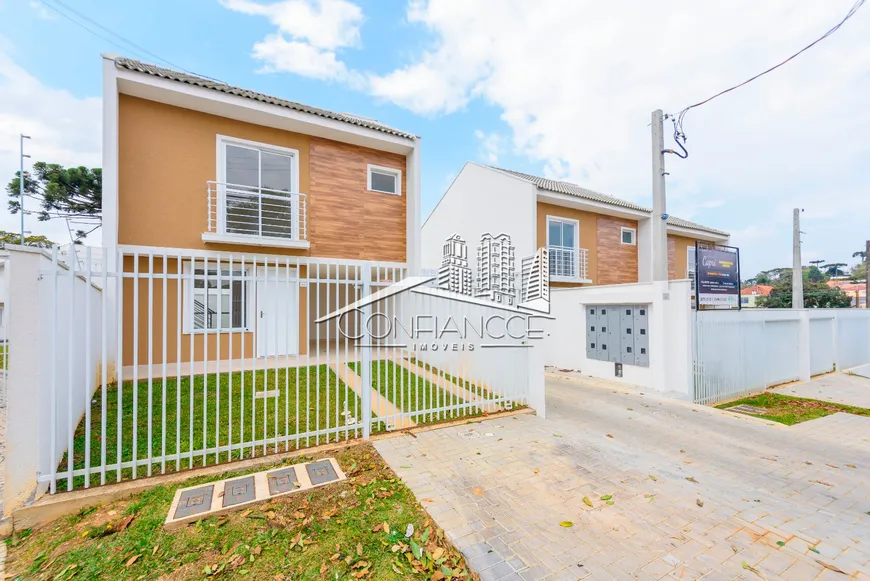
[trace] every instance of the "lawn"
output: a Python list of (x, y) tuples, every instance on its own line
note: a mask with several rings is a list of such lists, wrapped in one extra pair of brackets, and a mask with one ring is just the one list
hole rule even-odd
[(739, 405), (749, 405), (768, 409), (768, 414), (753, 416), (774, 421), (788, 425), (792, 425), (840, 412), (850, 413), (857, 415), (870, 416), (870, 410), (831, 402), (787, 396), (775, 393), (767, 392), (735, 401), (714, 406), (719, 409), (725, 409)]
[(493, 399), (497, 396), (488, 390), (473, 383), (469, 380), (454, 376), (447, 373), (434, 366), (412, 357), (410, 361), (418, 366), (422, 367), (426, 370), (443, 377), (456, 385), (463, 388), (476, 395), (478, 395), (486, 399)]
[[(200, 466), (318, 444), (361, 435), (360, 430), (347, 428), (345, 409), (357, 420), (362, 405), (356, 394), (325, 365), (311, 367), (201, 376), (182, 377), (180, 384), (173, 378), (153, 381), (149, 405), (148, 380), (139, 380), (135, 389), (132, 381), (125, 381), (121, 390), (111, 385), (106, 394), (106, 435), (102, 439), (102, 392), (98, 388), (91, 405), (90, 467), (100, 465), (102, 442), (106, 444), (106, 464), (117, 462), (118, 436), (121, 433), (121, 460), (129, 463), (135, 457), (141, 460), (179, 453), (183, 456), (178, 460), (156, 461), (136, 469), (137, 476)], [(77, 428), (74, 439), (74, 469), (84, 468), (86, 463), (86, 422), (84, 418)], [(275, 439), (313, 431), (318, 428), (338, 428), (338, 432), (330, 435), (294, 437), (281, 442)], [(278, 389), (278, 397), (254, 398), (255, 386), (257, 392)], [(257, 441), (242, 448), (214, 450), (219, 445), (224, 447)], [(117, 470), (106, 474), (106, 481), (117, 480)], [(123, 469), (121, 476), (125, 479), (132, 477), (132, 469)], [(91, 485), (100, 484), (99, 474), (91, 474)], [(85, 480), (83, 476), (74, 479), (75, 488), (82, 486)], [(58, 469), (66, 471), (68, 461), (64, 458)], [(118, 426), (119, 401), (120, 401), (121, 430)], [(372, 431), (382, 430), (384, 426), (375, 424)], [(65, 479), (57, 487), (65, 487)]]
[[(176, 489), (246, 472), (192, 479), (184, 483), (161, 486), (102, 507), (86, 509), (37, 529), (21, 531), (8, 540), (7, 578), (48, 580), (89, 579), (267, 579), (271, 581), (350, 579), (381, 580), (419, 580), (456, 579), (462, 581), (477, 576), (467, 572), (460, 554), (430, 520), (411, 492), (396, 477), (370, 445), (356, 445), (332, 452), (349, 479), (310, 492), (290, 495), (167, 532), (162, 526)], [(292, 459), (296, 463), (324, 457), (325, 453)], [(412, 538), (404, 537), (408, 525), (414, 525)]]
[[(372, 363), (372, 384), (375, 389), (397, 407), (410, 414), (415, 423), (431, 423), (458, 417), (467, 417), (478, 415), (477, 408), (470, 407), (459, 410), (442, 411), (434, 413), (426, 413), (427, 410), (443, 408), (449, 406), (459, 406), (466, 403), (463, 399), (412, 373), (406, 368), (391, 361), (377, 361)], [(358, 363), (349, 363), (350, 368), (358, 372), (360, 367)]]

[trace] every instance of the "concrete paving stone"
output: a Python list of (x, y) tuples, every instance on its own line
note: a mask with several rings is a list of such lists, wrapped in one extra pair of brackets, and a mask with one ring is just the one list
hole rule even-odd
[[(869, 563), (870, 555), (857, 541), (870, 538), (870, 522), (859, 508), (870, 505), (870, 437), (870, 423), (856, 422), (847, 414), (837, 414), (788, 428), (712, 412), (694, 413), (691, 407), (620, 387), (616, 390), (596, 385), (548, 381), (548, 419), (525, 415), (484, 421), (474, 429), (496, 432), (503, 441), (465, 440), (455, 427), (420, 433), (416, 437), (377, 441), (375, 446), (419, 498), (436, 499), (436, 503), (422, 503), (460, 549), (485, 541), (510, 564), (565, 570), (579, 562), (587, 579), (642, 578), (642, 569), (671, 553), (688, 575), (707, 572), (705, 578), (757, 578), (742, 568), (742, 561), (767, 568), (769, 579), (810, 579), (820, 571), (806, 545), (818, 545), (821, 555), (850, 564), (858, 571)], [(597, 499), (603, 494), (613, 494), (615, 505), (606, 507)], [(649, 560), (631, 573), (638, 555)], [(580, 500), (587, 495), (596, 506), (589, 510)], [(562, 520), (573, 521), (573, 528), (558, 527)], [(694, 503), (699, 496), (706, 502), (703, 508)], [(696, 477), (698, 484), (685, 481), (686, 476)], [(485, 491), (482, 497), (473, 493), (479, 487)], [(643, 494), (655, 494), (653, 502)]]
[(553, 572), (545, 566), (539, 564), (526, 569), (519, 573), (521, 578), (526, 581), (539, 581), (544, 579)]
[(493, 566), (483, 570), (478, 570), (482, 581), (498, 581), (515, 573), (514, 569), (506, 562), (502, 561)]
[(489, 552), (477, 556), (468, 558), (467, 561), (473, 571), (482, 571), (498, 564), (499, 563), (504, 563), (504, 559), (499, 553), (493, 552)]

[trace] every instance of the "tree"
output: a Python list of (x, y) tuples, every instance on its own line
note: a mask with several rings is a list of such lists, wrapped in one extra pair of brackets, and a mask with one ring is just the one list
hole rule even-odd
[(825, 282), (826, 278), (820, 269), (815, 265), (814, 265), (804, 270), (804, 277), (807, 281), (812, 282)]
[(850, 279), (853, 281), (867, 280), (867, 262), (860, 262), (852, 267), (850, 273)]
[(808, 262), (812, 265), (813, 265), (817, 266), (826, 262), (825, 260), (821, 259), (817, 260), (813, 260)]
[[(42, 248), (51, 248), (54, 244), (53, 242), (44, 236), (32, 236), (25, 236), (24, 245)], [(20, 234), (6, 231), (0, 230), (0, 247), (4, 248), (8, 244), (20, 244)]]
[(861, 261), (865, 261), (867, 257), (867, 255), (866, 251), (857, 251), (852, 254), (852, 258), (858, 257)]
[[(60, 165), (40, 161), (34, 163), (32, 172), (24, 172), (24, 182), (25, 196), (38, 202), (40, 208), (37, 212), (38, 220), (45, 221), (56, 218), (63, 218), (84, 226), (76, 231), (77, 242), (100, 226), (102, 203), (101, 168), (90, 169), (85, 166), (66, 168)], [(20, 172), (16, 172), (15, 176), (6, 187), (9, 196), (8, 207), (10, 213), (15, 214), (21, 210), (20, 189)]]
[(830, 277), (834, 277), (845, 276), (845, 271), (841, 268), (848, 265), (845, 263), (832, 263), (823, 265), (824, 272)]
[[(804, 308), (847, 308), (851, 306), (851, 298), (840, 289), (836, 287), (830, 287), (824, 282), (804, 280)], [(765, 297), (757, 297), (756, 306), (767, 308), (792, 308), (792, 275), (784, 274), (773, 283), (771, 293)], [(808, 273), (804, 278), (808, 280)]]

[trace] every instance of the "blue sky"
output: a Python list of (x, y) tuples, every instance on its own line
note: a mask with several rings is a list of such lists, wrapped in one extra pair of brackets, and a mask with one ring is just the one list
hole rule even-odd
[[(472, 160), (567, 180), (619, 197), (650, 205), (649, 112), (657, 107), (673, 112), (766, 68), (817, 37), (846, 14), (853, 0), (772, 0), (760, 8), (750, 0), (704, 5), (686, 0), (666, 0), (653, 7), (639, 0), (617, 12), (598, 2), (458, 1), (266, 0), (206, 0), (130, 2), (62, 0), (67, 5), (178, 66), (237, 85), (327, 108), (371, 117), (423, 136), (423, 209), (426, 216), (465, 161)], [(690, 112), (686, 120), (690, 159), (668, 158), (670, 213), (730, 231), (741, 250), (744, 273), (789, 264), (791, 253), (791, 207), (804, 206), (804, 258), (853, 263), (852, 255), (870, 235), (870, 108), (865, 107), (870, 85), (870, 9), (863, 10), (832, 37), (774, 74)], [(17, 169), (17, 134), (22, 131), (34, 134), (28, 146), (35, 159), (99, 166), (100, 52), (114, 52), (137, 57), (129, 47), (122, 49), (81, 29), (39, 0), (0, 0), (0, 171), (4, 177)], [(33, 222), (28, 228), (63, 240), (64, 227)], [(16, 230), (17, 218), (10, 217), (3, 206), (0, 227)], [(53, 0), (45, 1), (77, 19)]]

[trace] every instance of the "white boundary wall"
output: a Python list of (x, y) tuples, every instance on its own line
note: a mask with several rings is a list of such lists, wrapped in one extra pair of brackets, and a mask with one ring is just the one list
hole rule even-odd
[[(66, 276), (61, 279), (42, 277), (39, 271), (52, 267), (52, 261), (43, 250), (8, 246), (10, 286), (9, 336), (14, 364), (9, 366), (8, 385), (20, 387), (8, 390), (6, 457), (6, 478), (4, 488), (4, 510), (6, 514), (39, 494), (35, 487), (39, 473), (46, 474), (62, 459), (75, 429), (100, 381), (101, 363), (99, 359), (102, 327), (101, 290), (84, 276)], [(66, 265), (58, 264), (57, 268), (69, 271)], [(51, 427), (52, 414), (58, 423)], [(53, 386), (56, 398), (50, 398)], [(64, 338), (52, 342), (51, 337)]]
[(760, 391), (770, 386), (797, 380), (807, 381), (814, 375), (850, 368), (870, 362), (870, 311), (859, 309), (746, 309), (739, 311), (702, 311), (692, 315), (696, 318), (695, 351), (695, 402), (710, 404)]
[[(544, 322), (545, 338), (542, 345), (545, 364), (579, 371), (587, 375), (615, 380), (688, 399), (692, 394), (691, 372), (692, 352), (690, 308), (691, 289), (689, 280), (641, 283), (574, 288), (551, 288), (550, 297), (553, 320)], [(623, 365), (623, 378), (615, 378), (614, 363), (586, 358), (586, 307), (612, 304), (649, 305), (650, 367)]]

